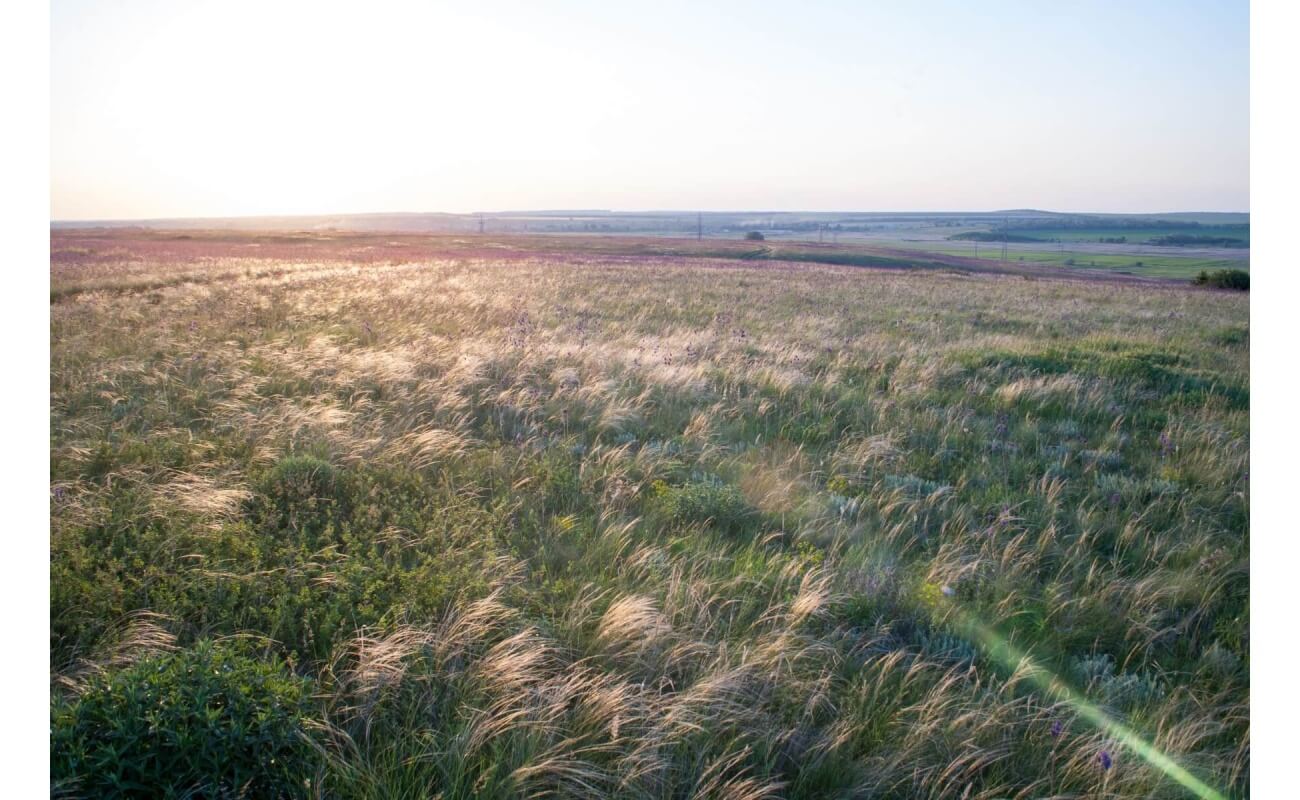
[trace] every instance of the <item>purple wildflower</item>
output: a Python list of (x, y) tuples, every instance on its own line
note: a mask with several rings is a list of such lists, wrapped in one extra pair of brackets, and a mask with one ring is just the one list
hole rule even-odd
[(1058, 720), (1053, 722), (1050, 731), (1051, 736), (1054, 738), (1059, 738), (1063, 731), (1063, 724)]
[(1098, 756), (1098, 760), (1103, 770), (1108, 770), (1112, 767), (1113, 763), (1112, 757), (1108, 751), (1102, 749)]
[(1161, 433), (1158, 441), (1160, 450), (1160, 454), (1162, 458), (1167, 457), (1173, 453), (1174, 447), (1172, 440), (1167, 431)]

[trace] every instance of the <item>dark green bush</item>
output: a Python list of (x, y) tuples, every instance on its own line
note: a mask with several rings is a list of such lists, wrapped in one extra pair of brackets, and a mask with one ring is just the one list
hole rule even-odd
[(275, 500), (286, 503), (302, 502), (313, 499), (329, 497), (334, 494), (337, 483), (336, 471), (328, 462), (310, 455), (286, 456), (277, 462), (263, 482), (262, 491)]
[(313, 456), (288, 456), (278, 462), (259, 484), (260, 496), (255, 503), (255, 516), (274, 521), (274, 526), (302, 535), (312, 542), (329, 527), (336, 527), (340, 517), (347, 511), (340, 507), (340, 500), (345, 493), (340, 474), (327, 462)]
[(1243, 270), (1230, 269), (1212, 271), (1201, 271), (1193, 281), (1194, 285), (1205, 286), (1214, 288), (1249, 291), (1249, 273)]
[(758, 231), (750, 231), (745, 234), (745, 240), (750, 241), (764, 241), (765, 239), (764, 235)]
[(652, 487), (652, 506), (655, 513), (672, 523), (685, 524), (706, 523), (726, 532), (737, 532), (757, 517), (757, 511), (751, 506), (737, 487), (715, 480), (694, 480), (680, 486), (671, 486), (661, 481), (655, 483)]
[(191, 649), (155, 657), (91, 682), (84, 693), (72, 700), (56, 699), (51, 712), (51, 784), (86, 797), (171, 797), (175, 796), (287, 798), (305, 796), (317, 767), (315, 752), (304, 732), (311, 709), (308, 682), (289, 673), (279, 661), (258, 660), (238, 646), (200, 642)]

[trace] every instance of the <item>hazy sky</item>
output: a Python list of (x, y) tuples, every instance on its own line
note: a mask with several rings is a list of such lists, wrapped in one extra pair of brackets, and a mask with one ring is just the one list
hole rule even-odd
[(1248, 2), (898, 2), (614, 2), (254, 2), (53, 0), (51, 55), (52, 217), (60, 219), (397, 211), (462, 211), (536, 208), (846, 210), (985, 210), (1020, 207), (1089, 211), (1248, 210)]

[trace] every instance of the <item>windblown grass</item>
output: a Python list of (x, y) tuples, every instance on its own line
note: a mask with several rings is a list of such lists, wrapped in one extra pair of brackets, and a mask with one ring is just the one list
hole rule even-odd
[[(1043, 669), (1211, 787), (1233, 795), (1249, 792), (1248, 301), (1235, 295), (1165, 288), (696, 258), (500, 257), (470, 250), (417, 258), (292, 253), (293, 242), (203, 260), (201, 237), (177, 249), (55, 256), (51, 302), (51, 665), (56, 706), (65, 709), (101, 679), (217, 638), (238, 637), (312, 682), (312, 758), (302, 760), (302, 793), (336, 797), (1187, 797), (1185, 789), (1032, 675)], [(60, 791), (90, 778), (55, 774)]]

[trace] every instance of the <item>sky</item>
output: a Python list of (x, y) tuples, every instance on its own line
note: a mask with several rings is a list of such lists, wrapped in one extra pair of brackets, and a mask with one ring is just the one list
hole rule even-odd
[(628, 2), (568, 0), (549, 2), (316, 2), (225, 0), (53, 0), (51, 21), (51, 217), (59, 220), (419, 211), (460, 212), (566, 208), (720, 210), (991, 210), (1014, 208), (1107, 212), (1249, 211), (1249, 3), (1184, 0), (1125, 2), (830, 2)]

